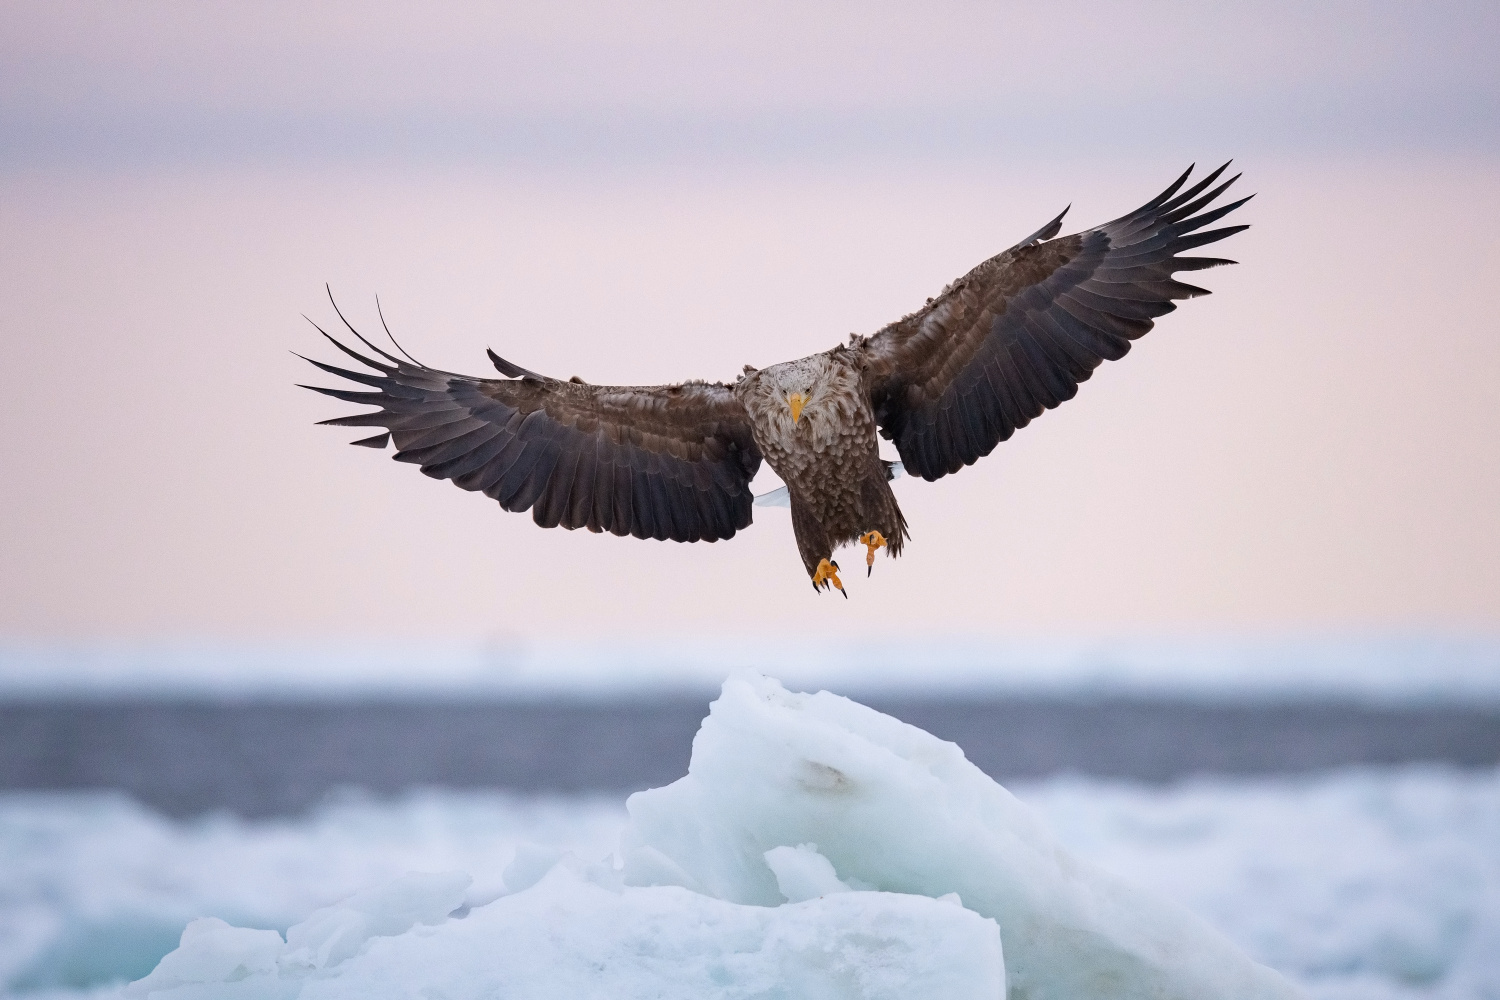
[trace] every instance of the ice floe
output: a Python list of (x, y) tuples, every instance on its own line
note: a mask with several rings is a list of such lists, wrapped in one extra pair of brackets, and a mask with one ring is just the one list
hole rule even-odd
[[(787, 896), (785, 884), (837, 880), (887, 892), (939, 897), (955, 892), (967, 908), (997, 921), (1003, 942), (1012, 998), (1151, 997), (1155, 998), (1290, 997), (1298, 994), (1280, 975), (1254, 962), (1198, 917), (1075, 858), (1060, 845), (1031, 810), (964, 758), (959, 747), (835, 694), (791, 694), (774, 680), (746, 674), (730, 679), (695, 739), (689, 775), (669, 786), (637, 794), (626, 803), (632, 819), (622, 839), (623, 877), (628, 884), (672, 883), (743, 904), (775, 905)], [(823, 873), (798, 854), (828, 859)], [(796, 845), (817, 844), (816, 854)]]
[(462, 874), (410, 875), (315, 913), (280, 936), (209, 919), (190, 923), (179, 946), (127, 994), (159, 1000), (417, 996), (472, 997), (1003, 997), (1024, 1000), (1087, 998), (1292, 998), (1300, 993), (1191, 913), (1069, 855), (1032, 811), (964, 759), (959, 747), (841, 697), (789, 693), (775, 681), (745, 673), (729, 680), (694, 742), (690, 773), (672, 785), (631, 796), (619, 855), (593, 864), (543, 849), (520, 851), (506, 870), (499, 898), (477, 899)]
[(249, 931), (215, 920), (197, 920), (184, 932), (183, 943), (146, 979), (127, 988), (127, 995), (165, 1000), (360, 997), (664, 998), (864, 997), (894, 1000), (923, 996), (990, 1000), (1001, 995), (1004, 968), (994, 923), (952, 902), (886, 893), (845, 893), (772, 908), (733, 904), (675, 887), (625, 888), (609, 867), (585, 865), (568, 856), (533, 886), (435, 926), (414, 922), (406, 932), (389, 933), (409, 915), (414, 889), (436, 910), (452, 903), (458, 882), (403, 886), (395, 920), (380, 928), (367, 919), (379, 909), (336, 907), (289, 931), (285, 946), (275, 931)]

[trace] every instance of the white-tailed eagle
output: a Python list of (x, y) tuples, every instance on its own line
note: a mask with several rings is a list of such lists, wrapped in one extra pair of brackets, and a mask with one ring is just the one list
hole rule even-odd
[(877, 332), (809, 357), (743, 373), (733, 384), (694, 381), (665, 386), (602, 386), (541, 376), (488, 352), (502, 378), (479, 378), (435, 370), (377, 347), (344, 323), (374, 356), (327, 338), (370, 370), (353, 371), (313, 361), (320, 369), (370, 387), (371, 391), (307, 387), (375, 410), (322, 423), (387, 429), (354, 444), (382, 448), (394, 438), (396, 460), (418, 465), (423, 473), (487, 495), (509, 511), (530, 511), (537, 525), (687, 542), (728, 540), (752, 521), (751, 481), (764, 458), (783, 480), (797, 545), (815, 589), (841, 589), (834, 549), (857, 541), (867, 547), (867, 568), (879, 547), (898, 557), (909, 532), (888, 481), (898, 469), (879, 457), (877, 434), (893, 442), (905, 471), (930, 482), (973, 463), (1037, 416), (1071, 397), (1102, 361), (1118, 359), (1178, 300), (1208, 293), (1173, 278), (1174, 273), (1234, 263), (1220, 258), (1177, 256), (1247, 228), (1242, 225), (1204, 230), (1248, 200), (1209, 207), (1238, 177), (1215, 185), (1224, 166), (1183, 190), (1193, 168), (1137, 211), (1079, 234), (1056, 238), (1063, 215), (954, 282), (920, 309)]

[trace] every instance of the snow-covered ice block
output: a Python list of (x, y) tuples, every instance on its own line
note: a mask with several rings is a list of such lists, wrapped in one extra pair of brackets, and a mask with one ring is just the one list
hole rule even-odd
[(1002, 995), (1004, 973), (999, 937), (993, 922), (960, 908), (919, 897), (882, 893), (848, 893), (772, 908), (733, 904), (674, 887), (634, 888), (601, 886), (563, 863), (532, 888), (476, 910), (436, 932), (374, 941), (336, 980), (309, 981), (302, 998), (377, 998), (417, 996), (536, 998), (579, 997), (701, 1000), (707, 998), (799, 997), (902, 1000), (919, 997), (994, 1000)]
[[(149, 976), (127, 988), (130, 995), (183, 998), (205, 995), (205, 984), (230, 984), (247, 980), (274, 981), (277, 975), (277, 963), (285, 948), (281, 936), (277, 931), (233, 927), (220, 918), (209, 917), (191, 921), (182, 933), (179, 948), (165, 956)], [(247, 996), (268, 995), (252, 990)]]
[[(1238, 1000), (1299, 997), (1284, 977), (1254, 962), (1201, 919), (1073, 857), (1060, 846), (1028, 808), (966, 759), (957, 746), (840, 696), (789, 693), (774, 680), (743, 673), (728, 680), (695, 739), (688, 775), (669, 786), (636, 794), (627, 803), (631, 819), (623, 838), (624, 882), (635, 885), (674, 884), (728, 901), (774, 907), (817, 871), (780, 849), (813, 844), (836, 882), (935, 898), (957, 892), (963, 906), (999, 922), (1011, 1000)], [(827, 899), (872, 898), (861, 892)]]
[(192, 930), (151, 976), (130, 988), (133, 994), (155, 1000), (350, 1000), (441, 996), (445, 1000), (591, 998), (615, 1000), (742, 1000), (777, 997), (840, 1000), (995, 1000), (1003, 995), (1004, 966), (995, 922), (951, 903), (892, 893), (848, 892), (772, 908), (730, 903), (675, 887), (622, 887), (610, 869), (566, 858), (533, 886), (435, 926), (416, 924), (403, 934), (367, 938), (356, 953), (315, 968), (300, 960), (301, 949), (281, 946), (275, 931), (247, 931), (214, 921), (211, 935)]
[(357, 892), (341, 903), (315, 911), (305, 920), (289, 928), (285, 942), (277, 931), (234, 927), (217, 917), (194, 920), (184, 929), (178, 949), (165, 956), (151, 974), (127, 987), (127, 995), (177, 1000), (204, 998), (255, 1000), (296, 996), (299, 981), (321, 970), (330, 969), (359, 953), (372, 938), (402, 935), (415, 926), (442, 924), (461, 904), (472, 880), (465, 873), (411, 873), (384, 885)]
[(289, 928), (286, 937), (287, 948), (280, 960), (282, 967), (301, 966), (311, 970), (335, 965), (357, 953), (370, 938), (400, 935), (417, 925), (434, 925), (442, 922), (462, 904), (472, 879), (462, 872), (444, 873), (410, 873), (385, 885), (360, 891), (339, 904), (316, 911), (306, 920)]
[(506, 895), (470, 891), (468, 876), (412, 874), (314, 913), (285, 935), (200, 919), (187, 927), (180, 946), (127, 992), (151, 1000), (293, 1000), (297, 998), (690, 998), (1005, 999), (1036, 1000), (1289, 1000), (1300, 996), (1281, 976), (1255, 963), (1202, 921), (1067, 854), (1029, 809), (967, 761), (957, 746), (830, 693), (791, 694), (774, 681), (747, 673), (728, 681), (694, 741), (690, 773), (675, 784), (632, 796), (619, 859), (590, 864), (546, 847), (523, 847), (503, 873)]
[(787, 902), (799, 902), (821, 896), (850, 891), (852, 887), (839, 878), (831, 863), (816, 850), (816, 845), (804, 844), (794, 847), (780, 846), (765, 852), (765, 859), (775, 878), (780, 892)]

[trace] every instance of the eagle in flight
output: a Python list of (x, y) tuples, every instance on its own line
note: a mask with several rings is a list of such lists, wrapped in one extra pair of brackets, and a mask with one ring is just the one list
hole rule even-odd
[[(1013, 247), (981, 263), (918, 310), (870, 336), (857, 335), (826, 352), (760, 369), (747, 366), (734, 383), (693, 381), (664, 386), (607, 386), (545, 377), (488, 352), (502, 378), (479, 378), (427, 368), (392, 341), (401, 358), (376, 346), (343, 321), (373, 357), (318, 331), (369, 370), (356, 371), (312, 361), (320, 369), (372, 388), (373, 392), (306, 386), (331, 397), (377, 409), (321, 423), (386, 429), (353, 444), (382, 449), (394, 438), (395, 460), (415, 464), (427, 475), (494, 498), (506, 511), (531, 511), (536, 525), (686, 542), (727, 540), (751, 523), (754, 503), (787, 503), (800, 556), (816, 590), (843, 589), (834, 550), (858, 542), (866, 546), (867, 576), (879, 547), (898, 557), (909, 532), (889, 482), (901, 470), (930, 482), (972, 464), (1037, 416), (1071, 397), (1102, 361), (1118, 359), (1178, 300), (1208, 293), (1172, 275), (1234, 262), (1222, 258), (1177, 256), (1249, 227), (1204, 229), (1250, 199), (1209, 207), (1239, 176), (1215, 185), (1227, 164), (1186, 188), (1192, 167), (1159, 195), (1119, 220), (1056, 239), (1067, 210)], [(756, 499), (749, 488), (764, 459), (786, 487)], [(894, 443), (900, 463), (881, 460), (876, 434)]]

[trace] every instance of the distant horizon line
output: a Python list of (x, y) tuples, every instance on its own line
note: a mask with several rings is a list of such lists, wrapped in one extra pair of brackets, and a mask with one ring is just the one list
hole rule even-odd
[(1377, 93), (1133, 102), (1118, 107), (1089, 105), (1019, 109), (981, 104), (865, 108), (753, 107), (726, 109), (615, 107), (453, 109), (416, 107), (387, 111), (356, 109), (164, 108), (92, 105), (82, 109), (0, 106), (0, 129), (9, 139), (0, 149), (0, 168), (97, 163), (122, 166), (252, 163), (313, 164), (516, 164), (618, 167), (684, 164), (835, 162), (855, 158), (897, 163), (952, 157), (1036, 159), (1108, 149), (1112, 156), (1150, 150), (1160, 155), (1227, 156), (1289, 151), (1360, 154), (1400, 152), (1500, 153), (1500, 100), (1486, 94), (1384, 95)]
[(864, 694), (872, 692), (963, 695), (1169, 696), (1193, 698), (1276, 699), (1340, 698), (1369, 701), (1500, 702), (1500, 634), (1369, 631), (1313, 634), (1125, 637), (910, 637), (869, 641), (782, 636), (705, 642), (706, 636), (571, 640), (496, 637), (445, 641), (340, 639), (121, 641), (0, 639), (0, 699), (143, 696), (188, 697), (384, 697), (607, 698), (711, 692), (732, 673), (748, 669), (782, 678), (789, 686)]

